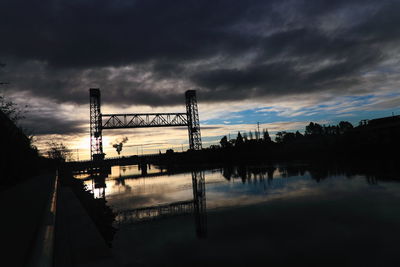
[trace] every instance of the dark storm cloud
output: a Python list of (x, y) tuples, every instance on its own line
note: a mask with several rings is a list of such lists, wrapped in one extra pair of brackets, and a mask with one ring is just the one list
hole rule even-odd
[[(358, 72), (376, 64), (382, 59), (382, 54), (378, 51), (368, 51), (361, 46), (356, 47), (358, 48), (348, 50), (346, 56), (341, 52), (336, 54), (336, 58), (332, 58), (333, 62), (326, 66), (321, 66), (308, 72), (303, 69), (298, 69), (299, 65), (295, 62), (290, 60), (285, 60), (272, 63), (264, 63), (251, 65), (244, 69), (219, 69), (197, 73), (190, 78), (201, 87), (210, 89), (203, 98), (209, 97), (208, 101), (220, 101), (224, 99), (239, 99), (252, 98), (265, 95), (276, 95), (295, 94), (319, 91), (350, 86), (358, 82)], [(318, 52), (314, 51), (311, 53), (307, 53), (308, 59), (303, 59), (303, 63), (307, 65), (320, 64), (312, 62), (313, 58), (318, 57)], [(299, 57), (303, 54), (299, 52), (297, 55)]]
[(244, 16), (247, 10), (255, 10), (266, 5), (260, 1), (234, 2), (226, 0), (222, 1), (189, 1), (185, 0), (167, 1), (160, 0), (120, 1), (97, 0), (89, 1), (31, 1), (14, 0), (10, 1), (2, 1), (0, 5), (2, 12), (0, 19), (2, 36), (8, 36), (10, 41), (1, 43), (0, 48), (8, 54), (27, 59), (33, 59), (44, 60), (52, 66), (61, 67), (89, 67), (125, 65), (134, 62), (141, 62), (153, 59), (163, 59), (180, 60), (198, 58), (217, 52), (222, 49), (227, 52), (234, 52), (239, 51), (248, 46), (250, 41), (240, 36), (231, 34), (224, 30)]
[[(46, 98), (36, 102), (36, 99), (29, 101), (26, 96), (20, 94), (16, 101), (17, 108), (20, 112), (21, 118), (18, 122), (18, 125), (22, 127), (27, 134), (36, 136), (52, 134), (68, 135), (71, 134), (75, 135), (78, 134), (88, 133), (88, 129), (87, 125), (89, 118), (76, 118), (75, 113), (78, 114), (83, 112), (76, 106), (66, 109), (64, 109), (55, 103), (49, 102)], [(24, 106), (23, 107), (23, 103), (28, 105)], [(5, 99), (9, 99), (8, 95)]]
[(22, 127), (29, 133), (35, 135), (60, 134), (76, 134), (85, 133), (89, 130), (85, 127), (81, 127), (88, 121), (78, 120), (67, 120), (59, 118), (52, 116), (45, 116), (38, 114), (29, 114), (26, 119), (21, 122)]
[[(116, 1), (94, 0), (81, 1), (17, 0), (3, 0), (0, 4), (0, 34), (7, 37), (0, 42), (0, 57), (9, 64), (0, 74), (13, 84), (9, 90), (31, 91), (36, 97), (46, 97), (59, 102), (88, 103), (87, 89), (91, 87), (100, 87), (107, 103), (120, 104), (172, 105), (181, 104), (184, 90), (199, 87), (199, 98), (203, 101), (241, 100), (269, 96), (328, 91), (326, 90), (345, 91), (360, 82), (361, 73), (371, 69), (387, 58), (390, 48), (399, 42), (400, 6), (399, 1), (367, 1), (355, 0), (325, 1), (319, 0), (297, 1), (278, 1), (180, 0), (172, 1), (156, 0)], [(133, 69), (124, 70), (125, 66)]]

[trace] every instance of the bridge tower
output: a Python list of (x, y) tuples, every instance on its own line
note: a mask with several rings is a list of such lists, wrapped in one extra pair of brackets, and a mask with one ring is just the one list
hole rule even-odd
[(201, 150), (202, 148), (202, 143), (201, 139), (200, 126), (198, 110), (197, 104), (196, 91), (194, 90), (188, 90), (185, 94), (186, 102), (187, 120), (188, 126), (189, 142), (189, 146), (191, 150)]
[(100, 92), (99, 88), (92, 88), (88, 91), (90, 91), (90, 140), (91, 160), (100, 160), (104, 159), (104, 156), (102, 144), (102, 122)]
[[(90, 142), (91, 160), (103, 160), (105, 155), (103, 152), (102, 141), (102, 131), (109, 129), (135, 128), (154, 127), (175, 127), (188, 126), (189, 141), (189, 148), (192, 150), (201, 150), (202, 146), (198, 108), (197, 106), (196, 91), (194, 90), (189, 90), (185, 92), (186, 104), (186, 113), (156, 113), (134, 114), (101, 114), (101, 104), (100, 89), (96, 88), (92, 88), (89, 90), (90, 94)], [(103, 123), (103, 118), (106, 121)]]
[(206, 200), (206, 196), (205, 179), (204, 172), (192, 171), (192, 182), (194, 205), (194, 211), (196, 226), (196, 232), (198, 237), (203, 238), (207, 236), (207, 223)]

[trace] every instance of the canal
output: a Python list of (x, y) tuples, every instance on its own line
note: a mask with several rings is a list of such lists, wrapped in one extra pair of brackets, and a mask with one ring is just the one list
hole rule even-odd
[[(137, 166), (114, 166), (103, 184), (98, 184), (89, 180), (85, 182), (97, 198), (105, 198), (108, 204), (118, 215), (114, 226), (118, 228), (112, 244), (113, 254), (122, 266), (202, 266), (206, 265), (257, 266), (261, 265), (284, 266), (303, 264), (311, 266), (399, 266), (398, 245), (400, 238), (400, 177), (393, 175), (373, 175), (359, 171), (298, 163), (294, 164), (276, 164), (229, 166), (192, 171), (176, 171), (172, 174), (151, 165), (144, 177)], [(201, 190), (202, 182), (205, 190)]]

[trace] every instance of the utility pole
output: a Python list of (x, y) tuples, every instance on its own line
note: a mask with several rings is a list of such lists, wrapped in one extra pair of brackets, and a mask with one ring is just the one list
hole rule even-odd
[(259, 126), (259, 122), (257, 122), (257, 141), (260, 137), (260, 131)]

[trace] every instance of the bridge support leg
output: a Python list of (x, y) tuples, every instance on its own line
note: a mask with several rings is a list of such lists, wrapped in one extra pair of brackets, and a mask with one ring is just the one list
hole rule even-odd
[(100, 160), (104, 159), (104, 155), (102, 145), (102, 120), (101, 113), (100, 90), (97, 88), (91, 88), (90, 91), (90, 140), (91, 160)]
[(198, 171), (192, 171), (192, 181), (194, 201), (194, 212), (196, 224), (196, 233), (199, 238), (203, 238), (207, 236), (207, 227), (206, 204), (205, 181), (204, 172)]
[(189, 142), (189, 146), (191, 150), (201, 150), (202, 148), (202, 144), (200, 130), (200, 125), (198, 111), (196, 95), (196, 91), (194, 90), (188, 90), (185, 94), (186, 102), (186, 106), (188, 126)]

